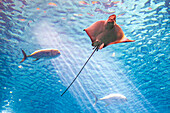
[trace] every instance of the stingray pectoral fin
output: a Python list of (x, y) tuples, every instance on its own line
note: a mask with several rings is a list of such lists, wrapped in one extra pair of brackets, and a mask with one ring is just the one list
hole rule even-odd
[(109, 45), (121, 43), (132, 42), (136, 41), (135, 40), (131, 40), (127, 38), (124, 38), (121, 40), (109, 43), (107, 46)]
[(92, 43), (96, 40), (95, 39), (91, 34), (91, 32), (90, 34), (88, 30), (84, 29), (85, 32), (86, 30), (86, 32), (90, 38)]
[(40, 59), (41, 58), (38, 58), (34, 60), (32, 61), (36, 61)]
[(116, 41), (114, 42), (112, 42), (107, 45), (106, 46), (114, 44), (120, 43), (122, 42)]
[(127, 40), (123, 40), (119, 42), (121, 43), (130, 42), (134, 42), (136, 40), (131, 40), (127, 38), (125, 39)]
[(103, 20), (99, 21), (98, 21), (94, 23), (89, 27), (83, 30), (86, 31), (86, 32), (90, 38), (92, 42), (92, 43), (96, 41), (97, 40), (97, 36), (102, 33), (103, 30), (105, 26), (104, 27), (105, 21)]
[(134, 42), (136, 40), (132, 40), (128, 39), (125, 35), (121, 40), (117, 41), (120, 43), (130, 42)]

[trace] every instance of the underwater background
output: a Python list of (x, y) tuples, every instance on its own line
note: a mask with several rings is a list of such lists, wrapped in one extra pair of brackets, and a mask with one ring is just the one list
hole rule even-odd
[[(101, 0), (97, 1), (87, 0), (86, 1), (74, 0), (0, 0), (0, 112), (3, 113), (170, 113), (170, 55), (170, 49), (169, 45), (170, 39), (169, 0)], [(106, 20), (111, 14), (116, 14), (117, 18), (116, 22), (123, 30), (127, 38), (137, 41), (134, 42), (110, 45), (96, 52), (92, 57), (78, 78), (66, 93), (61, 98), (61, 95), (77, 74), (92, 52), (91, 40), (83, 30), (88, 27), (93, 23), (100, 20)], [(57, 49), (62, 53), (59, 57), (52, 59), (41, 59), (37, 61), (33, 61), (34, 59), (29, 58), (22, 63), (18, 63), (23, 59), (22, 48), (28, 55), (35, 51), (48, 48), (53, 48)], [(112, 93), (117, 93), (122, 94), (127, 97), (128, 101), (123, 104), (114, 103), (106, 107), (104, 101), (98, 101), (95, 107), (94, 105), (95, 99), (91, 91), (95, 93), (98, 98), (101, 98)]]

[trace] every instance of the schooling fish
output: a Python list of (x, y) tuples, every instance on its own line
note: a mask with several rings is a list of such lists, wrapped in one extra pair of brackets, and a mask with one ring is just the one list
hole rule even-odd
[(133, 42), (136, 40), (131, 40), (126, 37), (123, 32), (123, 31), (117, 23), (116, 25), (116, 15), (112, 14), (114, 15), (108, 16), (110, 17), (106, 20), (104, 20), (98, 21), (94, 23), (89, 27), (85, 29), (84, 29), (90, 38), (92, 42), (92, 47), (93, 45), (95, 49), (94, 50), (90, 56), (81, 69), (77, 75), (71, 83), (63, 93), (61, 96), (66, 92), (76, 79), (79, 75), (87, 63), (93, 55), (98, 49), (101, 49), (109, 45), (114, 44), (129, 42)]
[(118, 94), (110, 94), (102, 98), (98, 99), (96, 95), (92, 92), (93, 96), (94, 94), (95, 99), (95, 103), (93, 105), (95, 106), (98, 100), (102, 100), (107, 104), (104, 106), (107, 106), (111, 104), (119, 104), (123, 103), (127, 101), (127, 99), (124, 95)]
[(26, 54), (23, 49), (22, 52), (24, 56), (25, 57), (21, 60), (20, 64), (21, 63), (27, 59), (27, 57), (37, 58), (33, 61), (36, 61), (42, 58), (54, 58), (59, 56), (60, 54), (59, 50), (55, 49), (41, 49), (43, 50), (38, 50), (34, 52), (30, 55), (26, 55)]

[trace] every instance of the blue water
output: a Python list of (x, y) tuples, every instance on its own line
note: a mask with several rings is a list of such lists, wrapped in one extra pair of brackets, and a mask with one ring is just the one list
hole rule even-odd
[[(85, 1), (71, 0), (1, 0), (0, 3), (0, 112), (5, 113), (170, 113), (170, 86), (170, 49), (169, 45), (170, 39), (169, 8), (169, 0), (101, 0), (96, 2), (89, 0)], [(68, 91), (62, 97), (60, 96), (74, 78), (81, 68), (92, 52), (91, 40), (83, 30), (88, 27), (93, 23), (99, 20), (106, 20), (112, 14), (117, 14), (117, 24), (121, 26), (127, 38), (137, 41), (130, 43), (126, 43), (111, 45), (103, 49), (96, 52), (92, 57), (78, 78)], [(45, 49), (48, 48), (56, 48), (62, 53), (58, 58), (52, 59), (41, 59), (35, 62), (34, 59), (28, 59), (22, 63), (19, 63), (23, 57), (21, 50), (22, 49), (28, 54), (40, 49)], [(123, 104), (115, 104), (105, 107), (104, 101), (98, 101), (96, 106), (92, 106), (95, 100), (91, 90), (95, 93), (99, 99), (112, 93), (119, 93), (125, 95), (129, 101)]]

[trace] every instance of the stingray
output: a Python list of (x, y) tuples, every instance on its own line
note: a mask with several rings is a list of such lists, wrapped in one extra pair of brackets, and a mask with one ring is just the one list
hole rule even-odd
[(117, 23), (116, 25), (116, 15), (114, 14), (110, 16), (109, 17), (107, 20), (104, 20), (98, 21), (94, 23), (89, 27), (85, 29), (84, 30), (90, 38), (91, 40), (94, 51), (92, 53), (79, 72), (72, 82), (63, 93), (61, 96), (66, 92), (77, 78), (87, 63), (95, 52), (96, 50), (97, 52), (99, 48), (100, 50), (105, 47), (109, 45), (114, 44), (130, 42), (134, 42), (136, 40), (131, 40), (126, 37), (123, 32), (121, 28)]

